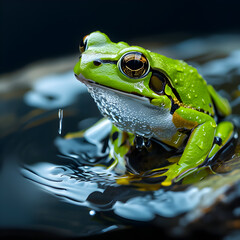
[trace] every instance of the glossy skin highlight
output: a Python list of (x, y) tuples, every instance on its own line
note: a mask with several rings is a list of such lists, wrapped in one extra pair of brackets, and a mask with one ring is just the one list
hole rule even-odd
[[(85, 38), (81, 50), (81, 56), (74, 69), (74, 73), (79, 80), (86, 84), (104, 116), (108, 117), (114, 123), (112, 134), (118, 131), (118, 137), (110, 140), (111, 148), (111, 155), (115, 160), (113, 167), (120, 173), (125, 172), (125, 156), (129, 151), (130, 147), (135, 144), (134, 136), (139, 136), (143, 138), (154, 138), (174, 148), (184, 150), (179, 160), (171, 165), (161, 169), (166, 171), (160, 175), (166, 177), (161, 185), (167, 186), (178, 180), (188, 172), (198, 168), (208, 159), (216, 154), (233, 136), (233, 123), (224, 121), (218, 123), (216, 112), (223, 118), (232, 112), (228, 101), (217, 94), (213, 87), (207, 84), (197, 70), (183, 61), (171, 59), (137, 46), (130, 46), (124, 42), (114, 43), (104, 34), (100, 32), (93, 32)], [(126, 119), (124, 112), (118, 111), (129, 104), (129, 115), (133, 111), (134, 100), (139, 109), (133, 117), (137, 116), (136, 120), (130, 121)], [(122, 69), (124, 65), (122, 59), (130, 53), (134, 56), (134, 54), (139, 54), (136, 59), (126, 65), (127, 70)], [(138, 61), (140, 54), (145, 58), (148, 64), (142, 76), (138, 68), (142, 63)], [(113, 111), (110, 103), (106, 106), (99, 101), (108, 101), (113, 99)], [(154, 116), (154, 110), (157, 114), (154, 119), (149, 117), (147, 123), (145, 113)], [(137, 73), (131, 74), (131, 69)], [(140, 130), (144, 124), (144, 130)], [(216, 143), (215, 139), (221, 140)], [(102, 97), (97, 96), (101, 93)]]

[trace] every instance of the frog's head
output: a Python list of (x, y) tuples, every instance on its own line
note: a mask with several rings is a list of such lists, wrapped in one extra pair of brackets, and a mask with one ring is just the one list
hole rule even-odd
[(74, 71), (77, 78), (81, 81), (85, 83), (89, 82), (96, 83), (102, 86), (108, 87), (113, 89), (140, 96), (147, 97), (152, 99), (157, 98), (162, 94), (165, 83), (165, 77), (162, 73), (156, 74), (152, 77), (153, 71), (152, 73), (151, 64), (152, 60), (150, 55), (150, 51), (146, 50), (143, 48), (135, 46), (130, 46), (124, 42), (113, 43), (106, 34), (96, 31), (84, 37), (80, 45), (80, 49), (81, 55), (79, 61), (75, 66)]
[[(100, 32), (94, 32), (84, 37), (80, 45), (81, 56), (78, 62), (75, 66), (74, 71), (76, 76), (81, 82), (85, 83), (103, 115), (109, 117), (116, 125), (124, 130), (137, 133), (134, 122), (141, 118), (146, 118), (146, 121), (142, 119), (141, 125), (149, 125), (149, 120), (145, 115), (154, 112), (160, 114), (157, 110), (164, 109), (170, 111), (171, 102), (170, 98), (166, 97), (166, 91), (168, 88), (168, 80), (166, 76), (163, 72), (153, 70), (151, 65), (154, 60), (150, 51), (138, 46), (130, 46), (124, 42), (113, 43), (106, 35)], [(140, 135), (148, 136), (140, 131)], [(149, 112), (150, 108), (154, 108)], [(146, 128), (149, 130), (148, 126)]]

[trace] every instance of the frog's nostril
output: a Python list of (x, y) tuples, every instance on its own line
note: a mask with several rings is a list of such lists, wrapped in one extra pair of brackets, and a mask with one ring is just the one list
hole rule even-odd
[(102, 63), (98, 60), (94, 60), (96, 61), (93, 61), (93, 64), (96, 66), (100, 66), (101, 64)]

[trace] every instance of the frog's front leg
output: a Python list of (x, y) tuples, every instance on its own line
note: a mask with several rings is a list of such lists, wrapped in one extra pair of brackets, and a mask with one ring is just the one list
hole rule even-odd
[(166, 186), (171, 184), (173, 180), (180, 176), (182, 174), (195, 168), (204, 162), (208, 156), (211, 150), (213, 145), (216, 127), (216, 123), (212, 117), (206, 114), (193, 109), (189, 109), (181, 107), (175, 111), (173, 115), (173, 122), (175, 126), (179, 128), (192, 129), (192, 131), (180, 160), (176, 163), (167, 167), (168, 171), (163, 174), (167, 177), (162, 184)]
[(122, 131), (114, 125), (112, 125), (112, 129), (110, 135), (109, 141), (110, 153), (110, 157), (114, 160), (109, 169), (110, 170), (114, 169), (115, 172), (119, 174), (125, 174), (126, 170), (126, 165), (125, 156), (133, 145), (134, 145), (134, 134)]

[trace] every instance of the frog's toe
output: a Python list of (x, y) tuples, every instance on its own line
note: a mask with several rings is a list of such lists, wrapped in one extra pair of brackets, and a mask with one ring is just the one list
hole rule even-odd
[[(204, 169), (205, 169), (205, 167), (199, 168), (200, 167), (186, 168), (188, 169), (181, 167), (182, 166), (176, 164), (172, 169), (165, 173), (166, 177), (166, 179), (160, 184), (163, 186), (170, 186), (171, 184), (179, 182), (181, 180), (187, 176), (191, 175), (192, 173), (199, 172)], [(210, 171), (208, 168), (208, 172)]]
[(164, 187), (167, 187), (172, 185), (173, 183), (173, 181), (171, 180), (165, 180), (160, 184)]
[(144, 172), (142, 176), (145, 177), (156, 178), (162, 176), (166, 176), (166, 172), (170, 169), (168, 167), (165, 167), (161, 168), (157, 168), (147, 171)]
[(164, 167), (155, 169), (144, 173), (143, 177), (145, 178), (145, 182), (147, 178), (148, 180), (146, 181), (157, 182), (161, 182), (162, 185), (167, 186), (171, 185), (172, 184), (172, 180), (170, 175), (171, 171), (172, 173), (171, 168), (174, 166), (172, 165)]
[(177, 179), (178, 175), (176, 174), (166, 174), (165, 176), (167, 177), (164, 179), (165, 180), (161, 182), (161, 185), (165, 187), (169, 186), (176, 182), (175, 180)]
[(170, 168), (169, 171), (164, 174), (166, 177), (162, 183), (161, 184), (162, 186), (166, 186), (166, 187), (171, 185), (173, 184), (175, 179), (176, 179), (178, 175), (175, 173), (170, 171)]
[(157, 179), (161, 180), (161, 185), (164, 186), (169, 186), (181, 179), (182, 176), (185, 176), (185, 172), (186, 174), (189, 170), (190, 169), (186, 169), (176, 163), (174, 163), (174, 164), (160, 168), (152, 170), (150, 171), (152, 172), (146, 172), (143, 177), (147, 177), (151, 179), (151, 181), (153, 181)]
[(172, 165), (167, 169), (169, 170), (164, 173), (164, 174), (166, 177), (166, 179), (161, 183), (163, 187), (164, 186), (169, 186), (175, 182), (177, 182), (180, 178), (185, 172), (188, 172), (188, 170), (184, 170), (181, 166), (176, 163)]

